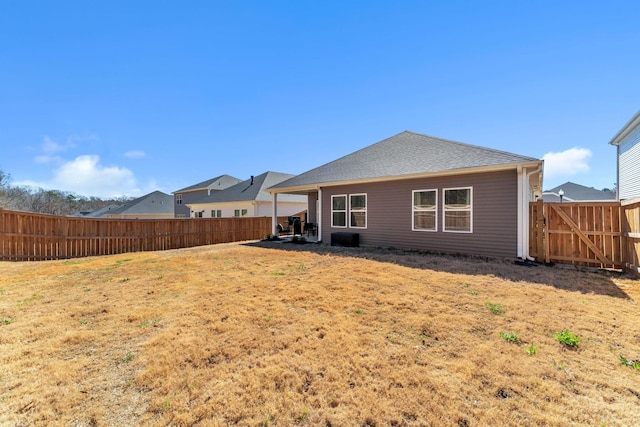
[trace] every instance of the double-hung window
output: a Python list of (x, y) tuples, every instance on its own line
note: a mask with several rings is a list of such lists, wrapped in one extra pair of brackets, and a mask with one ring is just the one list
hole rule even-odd
[(211, 217), (214, 218), (221, 218), (222, 216), (222, 211), (220, 210), (211, 210)]
[(443, 231), (448, 232), (453, 232), (470, 233), (473, 231), (472, 222), (472, 187), (454, 188), (444, 189), (444, 212)]
[(182, 204), (182, 194), (176, 194), (175, 197), (176, 204)]
[(351, 194), (349, 197), (350, 223), (349, 226), (353, 228), (367, 228), (367, 194)]
[(347, 225), (346, 219), (347, 211), (347, 207), (346, 203), (347, 197), (346, 195), (335, 195), (331, 197), (331, 227), (346, 227)]
[(412, 229), (415, 231), (437, 231), (437, 190), (433, 189), (434, 190), (413, 190), (413, 206)]

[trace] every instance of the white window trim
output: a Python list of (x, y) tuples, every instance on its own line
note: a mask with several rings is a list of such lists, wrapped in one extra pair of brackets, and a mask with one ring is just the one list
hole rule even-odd
[[(421, 189), (419, 190), (413, 190), (411, 196), (411, 201), (412, 211), (411, 215), (412, 227), (412, 231), (427, 232), (438, 232), (438, 189)], [(415, 227), (415, 212), (419, 212), (423, 211), (430, 212), (426, 210), (415, 210), (415, 192), (428, 192), (433, 190), (435, 193), (435, 229), (419, 229)]]
[[(443, 188), (442, 195), (443, 193), (443, 202), (442, 206), (443, 212), (442, 216), (443, 232), (452, 233), (470, 234), (473, 233), (473, 199), (473, 186), (467, 186), (465, 187), (459, 187)], [(457, 209), (452, 211), (470, 211), (470, 231), (452, 230), (447, 230), (446, 227), (446, 198), (445, 200), (446, 191), (451, 190), (466, 190), (466, 189), (470, 190), (470, 209)]]
[[(367, 229), (368, 221), (368, 200), (367, 193), (356, 193), (348, 195), (348, 220), (349, 228), (360, 229)], [(364, 212), (365, 216), (365, 226), (361, 227), (359, 226), (355, 226), (351, 224), (351, 211), (356, 212)], [(365, 206), (363, 210), (352, 210), (351, 205), (351, 196), (365, 196)]]
[[(349, 200), (347, 194), (339, 194), (335, 195), (331, 195), (331, 228), (346, 228), (349, 223), (349, 217), (348, 219), (349, 211), (348, 206)], [(341, 210), (334, 210), (333, 199), (339, 197), (345, 197), (345, 211), (344, 209), (345, 217), (345, 226), (339, 225), (334, 225), (334, 212), (344, 212)]]

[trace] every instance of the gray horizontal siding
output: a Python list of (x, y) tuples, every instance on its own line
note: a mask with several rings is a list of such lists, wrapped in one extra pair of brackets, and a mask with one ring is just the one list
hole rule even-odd
[[(322, 210), (323, 220), (322, 237), (325, 242), (330, 242), (331, 233), (337, 231), (352, 231), (360, 234), (361, 245), (427, 250), (488, 256), (511, 257), (517, 256), (517, 174), (514, 170), (509, 171), (396, 181), (324, 188), (322, 192)], [(473, 187), (473, 233), (459, 233), (443, 232), (443, 189), (452, 187)], [(367, 193), (367, 229), (331, 228), (331, 195)], [(412, 191), (422, 189), (438, 189), (438, 232), (412, 231)]]
[(640, 126), (631, 133), (620, 143), (619, 148), (619, 199), (628, 199), (640, 197)]

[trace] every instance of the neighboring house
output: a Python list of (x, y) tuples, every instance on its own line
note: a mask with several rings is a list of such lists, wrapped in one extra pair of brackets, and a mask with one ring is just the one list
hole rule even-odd
[(640, 110), (616, 135), (609, 143), (617, 147), (617, 179), (618, 199), (622, 200), (627, 199), (640, 198)]
[(173, 200), (173, 196), (159, 191), (153, 192), (129, 202), (104, 214), (103, 217), (109, 218), (128, 219), (170, 219), (174, 218)]
[(616, 195), (615, 191), (604, 191), (589, 187), (584, 186), (570, 182), (567, 182), (552, 189), (544, 191), (542, 195), (544, 202), (559, 202), (563, 201), (567, 202), (576, 201), (611, 201), (616, 200)]
[(543, 162), (537, 159), (406, 131), (278, 184), (268, 189), (274, 196), (273, 231), (277, 229), (276, 216), (279, 212), (280, 200), (286, 194), (308, 194), (308, 221), (318, 225), (320, 240), (329, 241), (334, 232), (358, 232), (360, 245), (392, 247), (477, 255), (527, 258), (529, 245), (529, 202), (541, 195)]
[(173, 192), (174, 196), (174, 214), (176, 218), (190, 218), (190, 208), (186, 205), (200, 199), (204, 196), (209, 196), (213, 192), (223, 190), (241, 182), (240, 179), (227, 175), (223, 175), (207, 180)]
[(103, 217), (111, 211), (116, 209), (122, 206), (121, 204), (111, 204), (102, 208), (91, 211), (84, 211), (78, 212), (72, 216), (78, 217), (93, 218), (99, 218)]
[[(219, 217), (252, 217), (271, 216), (272, 210), (272, 196), (265, 189), (281, 182), (294, 176), (294, 175), (275, 172), (266, 172), (262, 174), (241, 182), (224, 190), (204, 194), (195, 200), (187, 204), (190, 210), (190, 217), (221, 218)], [(284, 216), (289, 216), (299, 213), (307, 208), (307, 199), (306, 195), (283, 195), (279, 200), (279, 215)]]

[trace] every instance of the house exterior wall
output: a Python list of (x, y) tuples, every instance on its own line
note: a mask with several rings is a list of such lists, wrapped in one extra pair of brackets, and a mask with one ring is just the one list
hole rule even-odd
[[(518, 231), (517, 218), (517, 171), (506, 171), (393, 181), (322, 188), (322, 239), (326, 242), (330, 242), (332, 232), (355, 232), (360, 234), (360, 244), (366, 246), (393, 247), (486, 256), (517, 257), (517, 235)], [(472, 233), (443, 232), (443, 189), (472, 186)], [(331, 222), (331, 196), (367, 193), (367, 228), (333, 228)], [(438, 189), (437, 224), (437, 231), (412, 231), (412, 190), (434, 189)]]
[[(272, 202), (259, 202), (241, 201), (239, 202), (211, 203), (209, 204), (192, 204), (190, 210), (189, 217), (195, 217), (195, 212), (202, 212), (203, 218), (211, 218), (211, 210), (222, 210), (222, 218), (227, 218), (234, 217), (235, 210), (240, 210), (247, 209), (247, 217), (268, 217), (272, 216)], [(290, 216), (298, 213), (306, 209), (306, 203), (278, 202), (278, 216)]]
[[(198, 190), (179, 193), (174, 194), (174, 218), (190, 218), (190, 208), (186, 205), (200, 199), (204, 196), (208, 194), (208, 190), (204, 189), (202, 190)], [(178, 195), (181, 195), (181, 204), (177, 203), (178, 199)]]
[(619, 199), (630, 199), (640, 197), (640, 127), (638, 127), (619, 143), (618, 148), (618, 189)]

